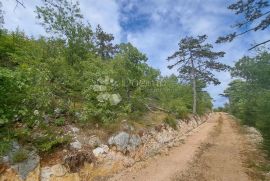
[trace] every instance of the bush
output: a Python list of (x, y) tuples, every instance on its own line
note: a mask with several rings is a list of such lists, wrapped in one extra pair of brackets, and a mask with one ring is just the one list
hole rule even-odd
[(183, 101), (178, 99), (173, 99), (175, 100), (172, 100), (168, 102), (168, 106), (169, 110), (170, 110), (177, 115), (175, 116), (180, 119), (183, 118), (187, 117), (188, 113), (189, 115), (189, 110)]
[(16, 151), (12, 156), (12, 162), (15, 163), (21, 162), (27, 159), (28, 157), (28, 151), (24, 149), (20, 149)]
[(65, 123), (65, 118), (59, 118), (55, 120), (54, 119), (54, 124), (57, 126), (63, 126)]
[(37, 148), (39, 152), (49, 152), (53, 150), (55, 148), (62, 145), (68, 144), (71, 140), (72, 139), (68, 136), (65, 136), (59, 137), (55, 135), (51, 134), (52, 135), (49, 135), (37, 138), (34, 140), (34, 144), (36, 148)]
[(11, 146), (11, 142), (6, 140), (1, 140), (0, 145), (0, 158), (3, 156), (10, 150)]
[(164, 123), (168, 124), (169, 126), (176, 130), (177, 130), (177, 120), (171, 116), (167, 116), (164, 120)]

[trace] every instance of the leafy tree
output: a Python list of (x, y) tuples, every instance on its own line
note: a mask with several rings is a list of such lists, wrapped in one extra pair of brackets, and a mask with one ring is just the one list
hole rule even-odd
[(190, 113), (192, 112), (192, 88), (188, 85), (184, 85), (180, 83), (179, 84), (178, 78), (174, 75), (172, 75), (168, 77), (163, 77), (159, 80), (160, 82), (160, 86), (158, 86), (156, 91), (152, 92), (152, 94), (156, 95), (156, 99), (160, 105), (173, 113), (175, 113), (177, 117), (182, 118), (186, 116)]
[(114, 61), (113, 64), (114, 69), (118, 71), (116, 72), (115, 73), (115, 78), (120, 81), (120, 82), (123, 86), (123, 90), (125, 95), (124, 98), (129, 102), (131, 101), (132, 97), (134, 94), (135, 90), (139, 88), (140, 86), (139, 82), (143, 79), (143, 77), (145, 74), (146, 66), (145, 61), (146, 63), (147, 59), (146, 55), (142, 53), (135, 47), (130, 43), (126, 43), (128, 44), (120, 44), (119, 48), (119, 52), (116, 56)]
[[(217, 41), (217, 43), (230, 42), (234, 40), (235, 38), (243, 35), (249, 32), (262, 30), (266, 30), (269, 27), (270, 23), (270, 5), (268, 0), (239, 0), (235, 3), (232, 4), (227, 8), (235, 12), (236, 15), (243, 17), (241, 21), (236, 23), (233, 27), (239, 30), (241, 32), (234, 32), (223, 37), (219, 37)], [(249, 50), (253, 49), (259, 46), (267, 43), (270, 42), (270, 40), (264, 40), (266, 41), (257, 44), (251, 47)]]
[(269, 95), (270, 97), (270, 84), (269, 80), (270, 74), (270, 54), (266, 52), (259, 52), (257, 56), (253, 57), (244, 57), (237, 62), (232, 70), (232, 76), (241, 79), (239, 80), (235, 80), (230, 83), (228, 88), (225, 90), (225, 94), (229, 99), (229, 109), (231, 113), (241, 120), (242, 123), (248, 125), (257, 127), (261, 132), (264, 138), (264, 146), (268, 151), (270, 156), (270, 124), (269, 120), (270, 116), (269, 112), (270, 108)]
[(95, 45), (96, 53), (104, 59), (108, 59), (113, 57), (113, 55), (117, 52), (118, 46), (114, 45), (113, 45), (112, 41), (114, 40), (114, 36), (111, 34), (107, 34), (109, 33), (104, 32), (100, 25), (98, 25), (95, 32)]
[(187, 37), (183, 39), (179, 42), (179, 50), (175, 52), (172, 56), (169, 56), (167, 60), (171, 60), (178, 59), (174, 64), (169, 66), (169, 68), (177, 67), (177, 71), (179, 72), (179, 77), (183, 80), (188, 81), (192, 83), (193, 91), (193, 113), (196, 114), (197, 112), (197, 81), (201, 81), (205, 83), (213, 83), (216, 85), (221, 83), (219, 81), (210, 70), (220, 71), (224, 71), (230, 68), (226, 65), (215, 61), (217, 59), (224, 56), (225, 52), (215, 52), (211, 50), (214, 47), (210, 44), (206, 43), (205, 42), (208, 36), (204, 35), (196, 38), (192, 37)]
[(66, 42), (67, 48), (66, 56), (67, 60), (70, 64), (74, 64), (77, 60), (86, 60), (89, 52), (93, 51), (93, 33), (89, 24), (89, 23), (85, 25), (83, 21), (83, 16), (81, 13), (78, 2), (72, 4), (72, 1), (64, 0), (42, 0), (44, 5), (36, 8), (36, 12), (37, 14), (37, 18), (41, 20), (41, 24), (45, 29), (49, 33), (51, 33), (57, 37), (63, 38)]

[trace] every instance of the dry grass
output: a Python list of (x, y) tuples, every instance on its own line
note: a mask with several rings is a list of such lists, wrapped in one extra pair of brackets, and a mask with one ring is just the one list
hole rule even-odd
[(246, 134), (249, 134), (243, 126), (241, 126), (239, 122), (236, 121), (236, 125), (235, 123), (234, 126), (239, 133), (243, 135), (242, 140), (245, 144), (243, 145), (245, 145), (241, 152), (241, 155), (244, 159), (244, 167), (247, 168), (247, 173), (253, 180), (258, 181), (263, 181), (270, 180), (269, 174), (266, 173), (270, 173), (270, 162), (267, 158), (267, 154), (263, 151), (261, 145), (257, 143), (255, 143), (248, 139), (248, 135)]

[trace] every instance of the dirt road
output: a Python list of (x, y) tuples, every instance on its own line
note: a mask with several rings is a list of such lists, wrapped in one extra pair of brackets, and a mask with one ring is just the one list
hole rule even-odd
[(111, 180), (138, 181), (163, 181), (172, 180), (187, 181), (191, 180), (198, 181), (243, 181), (250, 180), (242, 165), (243, 161), (240, 152), (243, 147), (243, 144), (241, 140), (241, 136), (236, 130), (234, 121), (226, 114), (219, 113), (212, 117), (212, 119), (203, 124), (190, 133), (184, 144), (171, 150), (167, 156), (158, 156), (157, 158), (149, 160), (144, 168), (137, 170), (126, 171), (113, 177)]

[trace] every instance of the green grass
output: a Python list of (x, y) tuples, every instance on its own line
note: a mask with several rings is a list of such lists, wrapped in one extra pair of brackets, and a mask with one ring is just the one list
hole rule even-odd
[(13, 163), (16, 163), (21, 162), (27, 159), (28, 157), (28, 151), (24, 149), (20, 149), (18, 150), (13, 154), (12, 159)]
[(169, 126), (176, 130), (177, 128), (177, 123), (176, 119), (171, 116), (167, 116), (164, 120), (164, 123), (168, 124)]

